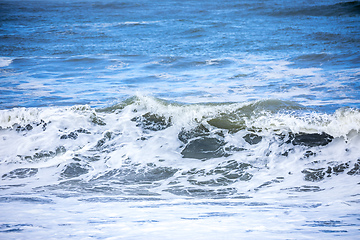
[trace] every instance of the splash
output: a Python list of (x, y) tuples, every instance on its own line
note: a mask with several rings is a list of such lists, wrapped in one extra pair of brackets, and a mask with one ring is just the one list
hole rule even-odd
[(68, 194), (74, 191), (88, 193), (96, 190), (104, 194), (112, 192), (127, 195), (159, 195), (170, 194), (178, 196), (207, 197), (213, 198), (230, 197), (250, 197), (249, 191), (254, 193), (266, 188), (285, 191), (317, 191), (324, 188), (323, 184), (332, 181), (337, 184), (346, 179), (343, 184), (355, 184), (350, 176), (356, 176), (360, 173), (358, 149), (360, 120), (359, 109), (340, 109), (332, 114), (314, 112), (294, 102), (276, 100), (272, 99), (252, 102), (238, 103), (181, 104), (151, 97), (139, 95), (107, 108), (97, 109), (82, 105), (65, 108), (23, 108), (1, 111), (1, 174), (4, 185), (24, 182), (42, 189), (57, 189)]

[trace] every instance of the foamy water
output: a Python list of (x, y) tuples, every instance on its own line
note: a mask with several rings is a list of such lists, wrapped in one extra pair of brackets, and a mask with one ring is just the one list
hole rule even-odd
[[(290, 102), (272, 101), (251, 102), (242, 104), (187, 104), (171, 103), (144, 96), (139, 96), (112, 107), (96, 111), (88, 106), (77, 106), (68, 108), (28, 109), (1, 110), (2, 202), (7, 219), (2, 227), (9, 237), (17, 238), (24, 231), (36, 238), (45, 238), (50, 232), (56, 238), (76, 236), (82, 238), (92, 235), (102, 238), (170, 238), (181, 239), (185, 237), (205, 238), (204, 233), (213, 233), (212, 240), (224, 236), (236, 238), (243, 234), (255, 238), (270, 234), (269, 239), (289, 238), (294, 234), (298, 239), (316, 231), (315, 237), (339, 236), (351, 239), (358, 232), (356, 222), (358, 205), (359, 143), (360, 114), (357, 110), (345, 109), (330, 115), (307, 112), (306, 108)], [(7, 211), (20, 212), (14, 215)], [(27, 209), (28, 204), (35, 207)], [(66, 229), (72, 233), (61, 232)]]
[(360, 117), (359, 104), (359, 2), (336, 1), (298, 2), (256, 1), (225, 1), (219, 2), (166, 0), (161, 2), (92, 0), (66, 2), (30, 1), (1, 1), (0, 6), (0, 152), (0, 239), (356, 239), (359, 234)]

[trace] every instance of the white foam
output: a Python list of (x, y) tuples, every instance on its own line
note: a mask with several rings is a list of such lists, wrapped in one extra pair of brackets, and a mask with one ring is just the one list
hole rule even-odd
[[(344, 216), (341, 221), (356, 222), (349, 214), (358, 210), (357, 195), (358, 175), (351, 176), (343, 172), (318, 182), (305, 181), (302, 170), (306, 168), (326, 168), (329, 164), (348, 163), (350, 168), (358, 158), (360, 137), (358, 133), (359, 125), (359, 111), (352, 109), (340, 109), (333, 114), (315, 113), (300, 114), (262, 112), (245, 122), (249, 128), (259, 127), (258, 132), (263, 138), (259, 144), (251, 145), (242, 138), (249, 132), (245, 129), (233, 133), (223, 132), (225, 141), (230, 145), (245, 148), (230, 155), (205, 161), (182, 157), (183, 144), (177, 137), (182, 128), (191, 129), (201, 123), (209, 127), (209, 131), (218, 131), (206, 125), (208, 120), (220, 115), (233, 113), (241, 109), (263, 103), (255, 102), (216, 104), (178, 104), (139, 94), (132, 103), (111, 112), (97, 112), (86, 104), (65, 108), (42, 108), (2, 110), (1, 126), (10, 128), (0, 130), (1, 177), (18, 168), (36, 168), (40, 170), (35, 176), (24, 178), (2, 178), (2, 197), (34, 198), (52, 200), (57, 205), (33, 203), (30, 208), (31, 200), (25, 203), (20, 200), (8, 203), (1, 202), (4, 210), (0, 220), (6, 223), (17, 222), (20, 216), (23, 222), (33, 224), (28, 228), (41, 227), (27, 233), (30, 237), (44, 239), (52, 234), (66, 238), (62, 230), (66, 224), (77, 237), (86, 238), (89, 233), (82, 230), (89, 228), (93, 237), (109, 238), (120, 231), (124, 238), (144, 238), (151, 239), (166, 238), (176, 233), (175, 238), (218, 239), (227, 234), (228, 239), (237, 239), (245, 236), (256, 239), (272, 234), (270, 238), (294, 237), (294, 228), (299, 227), (308, 233), (323, 228), (310, 226), (315, 221), (337, 221), (337, 216)], [(286, 132), (327, 132), (335, 137), (347, 135), (347, 142), (342, 138), (336, 138), (326, 146), (310, 148), (316, 154), (305, 159), (304, 154), (308, 149), (301, 146), (292, 146), (276, 141), (274, 131), (279, 130)], [(193, 181), (208, 181), (217, 176), (208, 173), (230, 160), (250, 164), (254, 166), (246, 171), (254, 176), (249, 181), (240, 181), (227, 185), (195, 185)], [(112, 170), (119, 171), (130, 167), (141, 177), (153, 165), (179, 170), (175, 174), (166, 178), (149, 182), (133, 182), (129, 173), (129, 184), (122, 184), (121, 177), (101, 181), (102, 176)], [(150, 113), (172, 118), (170, 127), (159, 131), (144, 130), (132, 119)], [(231, 189), (251, 198), (233, 199), (231, 193), (221, 199), (181, 196), (168, 192), (173, 187), (177, 187), (184, 192), (194, 190), (214, 192)], [(66, 164), (75, 162), (86, 165), (89, 172), (70, 180), (60, 176)], [(31, 156), (42, 151), (52, 151), (62, 145), (67, 151), (54, 157), (26, 160), (18, 156)], [(29, 131), (11, 131), (12, 124), (31, 124), (41, 120), (48, 123), (45, 131), (39, 126)], [(78, 129), (87, 129), (91, 134), (79, 133), (77, 139), (59, 139), (63, 135)], [(347, 230), (349, 236), (354, 236), (357, 226), (344, 224), (336, 229)], [(318, 231), (317, 236), (323, 238), (329, 237), (329, 233)], [(92, 120), (96, 117), (102, 119), (106, 125), (97, 124)], [(95, 147), (105, 136), (110, 136), (101, 147)], [(158, 198), (161, 200), (132, 200), (138, 198)], [(264, 105), (281, 101), (264, 101)], [(186, 174), (194, 168), (198, 173)], [(96, 155), (98, 160), (87, 160)], [(281, 154), (288, 150), (288, 157)], [(296, 191), (303, 186), (305, 191)], [(304, 235), (298, 234), (299, 239)]]
[(267, 129), (289, 131), (296, 133), (302, 132), (309, 133), (318, 133), (325, 132), (335, 137), (345, 137), (353, 131), (360, 132), (360, 110), (350, 109), (339, 109), (333, 115), (317, 113), (315, 112), (301, 116), (287, 113), (273, 114), (266, 114), (259, 117), (255, 117), (248, 122), (248, 127), (256, 127), (262, 129)]
[(6, 57), (0, 57), (0, 67), (6, 67), (10, 65), (12, 63), (13, 59)]
[[(223, 114), (233, 114), (240, 109), (262, 103), (260, 102), (221, 104), (180, 104), (167, 102), (148, 96), (138, 95), (135, 102), (113, 112), (96, 112), (89, 106), (83, 105), (66, 108), (41, 108), (2, 110), (0, 119), (2, 128), (10, 128), (16, 124), (23, 126), (30, 123), (35, 128), (30, 131), (18, 131), (2, 129), (0, 137), (2, 163), (11, 163), (15, 164), (12, 168), (17, 168), (17, 163), (25, 164), (23, 157), (33, 155), (42, 151), (52, 151), (61, 146), (66, 149), (66, 153), (52, 158), (46, 158), (30, 162), (35, 167), (54, 167), (72, 160), (74, 156), (100, 155), (100, 160), (90, 163), (91, 170), (85, 179), (94, 177), (101, 174), (108, 169), (120, 169), (130, 159), (132, 163), (136, 163), (144, 166), (155, 163), (160, 166), (179, 168), (186, 172), (192, 169), (213, 169), (227, 157), (208, 160), (206, 163), (198, 160), (182, 158), (183, 143), (178, 138), (178, 133), (184, 129), (190, 130), (201, 123), (209, 127), (210, 132), (218, 130), (208, 125), (207, 121)], [(328, 149), (353, 149), (352, 153), (356, 152), (355, 145), (360, 128), (360, 114), (358, 110), (350, 109), (340, 109), (333, 114), (309, 113), (305, 114), (261, 112), (249, 118), (245, 118), (245, 125), (250, 129), (256, 129), (264, 139), (259, 144), (251, 146), (242, 138), (247, 133), (246, 129), (231, 134), (224, 132), (226, 142), (231, 145), (246, 149), (232, 154), (228, 159), (236, 159), (250, 163), (257, 168), (249, 170), (254, 176), (251, 182), (237, 182), (237, 188), (251, 190), (275, 177), (298, 171), (287, 183), (279, 186), (288, 187), (296, 181), (302, 181), (303, 175), (298, 170), (303, 169), (306, 162), (299, 161), (303, 156), (303, 148), (295, 147), (293, 153), (288, 156), (278, 156), (283, 151), (287, 151), (287, 146), (272, 144), (276, 133), (302, 132), (309, 133), (318, 133), (325, 132), (336, 138), (345, 138), (349, 141), (347, 146), (343, 145)], [(171, 120), (171, 126), (161, 131), (144, 131), (133, 119), (147, 113), (157, 114)], [(181, 171), (164, 182), (156, 190), (160, 193), (168, 188), (167, 183), (175, 179), (185, 186), (189, 185), (187, 178), (181, 177)], [(78, 134), (78, 139), (61, 139), (60, 137), (80, 129), (86, 129), (90, 134)], [(111, 133), (104, 144), (102, 148), (97, 149), (98, 142), (105, 137), (107, 133)], [(47, 123), (46, 130), (39, 126), (35, 125), (42, 120)], [(331, 155), (322, 155), (328, 162), (336, 160)], [(106, 125), (98, 124), (96, 118), (102, 119)], [(349, 155), (343, 158), (352, 161), (357, 160)], [(261, 170), (265, 165), (269, 166), (269, 170)], [(4, 168), (2, 174), (9, 172), (8, 168)], [(341, 158), (343, 152), (336, 159)], [(322, 160), (321, 154), (317, 157)], [(352, 148), (349, 144), (355, 144)]]
[(15, 124), (29, 124), (27, 123), (38, 121), (41, 110), (40, 110), (36, 108), (13, 108), (15, 109), (5, 110), (0, 110), (0, 127), (3, 128), (7, 128), (12, 126)]

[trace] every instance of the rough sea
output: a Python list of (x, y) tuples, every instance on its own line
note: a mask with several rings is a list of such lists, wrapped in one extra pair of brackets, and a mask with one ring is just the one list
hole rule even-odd
[(358, 239), (360, 235), (360, 1), (324, 0), (283, 1), (279, 0), (153, 0), (0, 0), (0, 239), (167, 239), (171, 240), (198, 239), (210, 240), (257, 239)]

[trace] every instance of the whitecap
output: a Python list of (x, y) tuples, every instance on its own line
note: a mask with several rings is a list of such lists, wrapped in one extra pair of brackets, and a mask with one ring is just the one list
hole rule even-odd
[(0, 57), (0, 67), (6, 67), (10, 65), (13, 61), (13, 59), (6, 57)]

